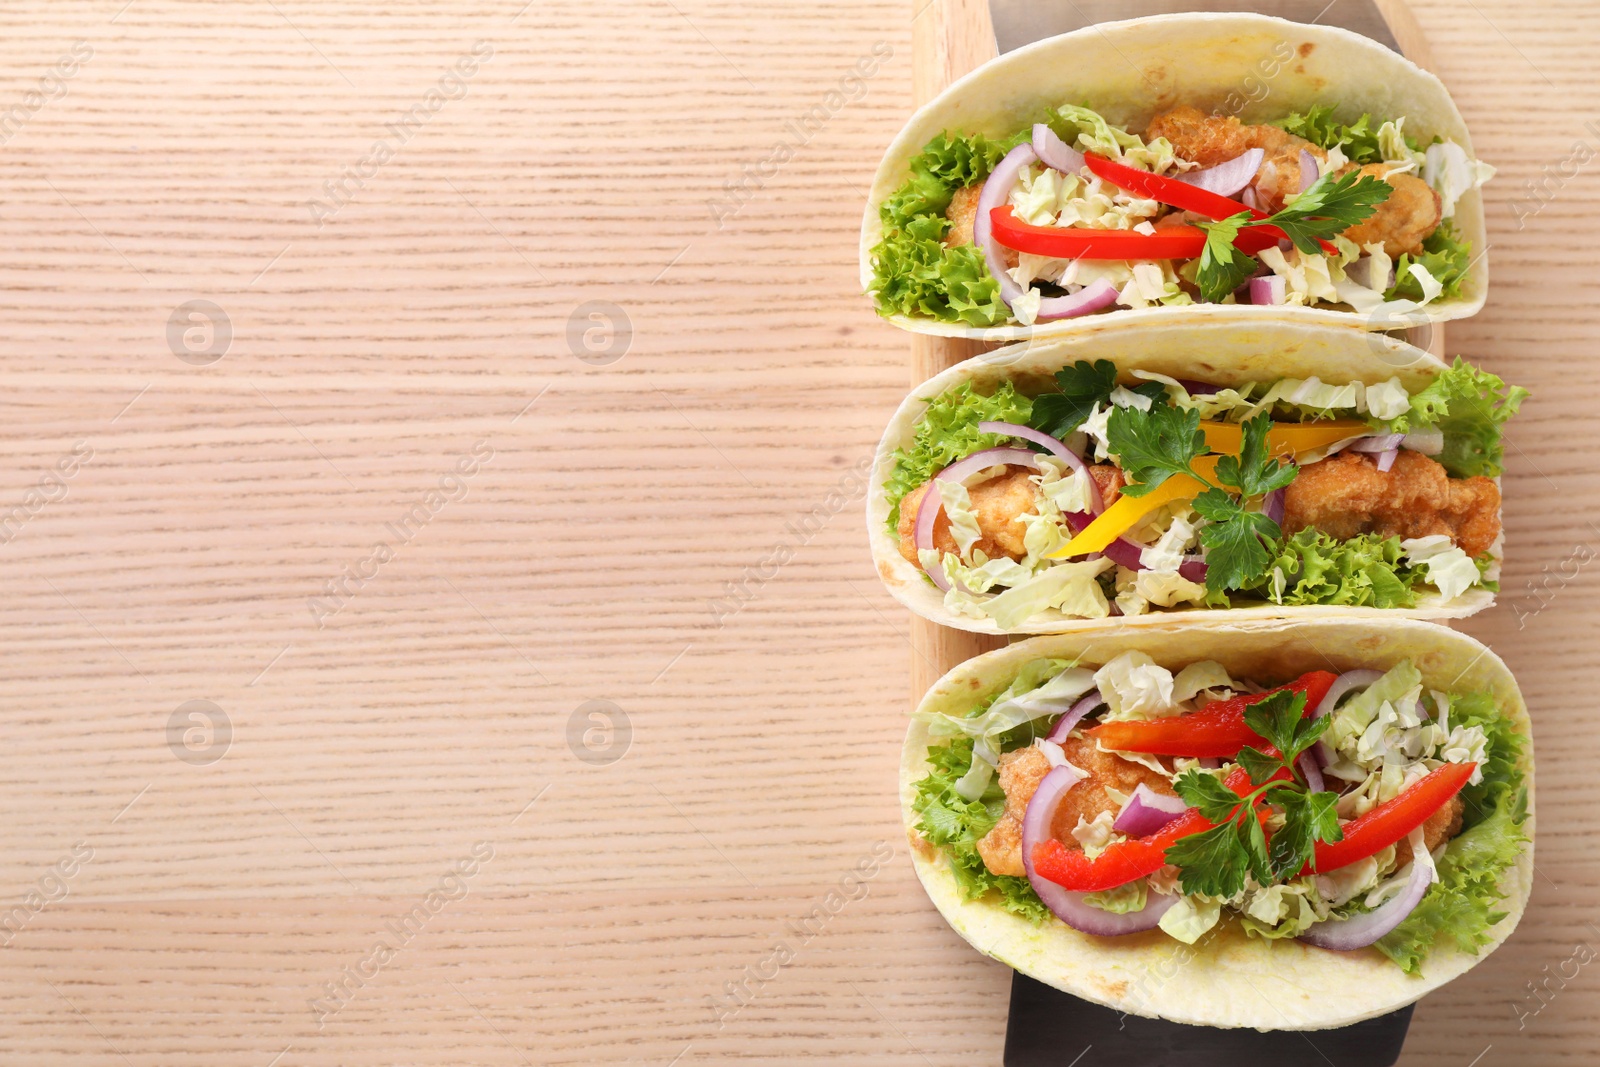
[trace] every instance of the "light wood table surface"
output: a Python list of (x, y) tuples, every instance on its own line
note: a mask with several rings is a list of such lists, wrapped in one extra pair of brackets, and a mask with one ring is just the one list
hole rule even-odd
[[(865, 544), (858, 471), (906, 385), (907, 338), (879, 322), (857, 291), (855, 237), (870, 171), (912, 104), (912, 14), (905, 2), (367, 3), (19, 0), (0, 15), (0, 500), (4, 741), (0, 807), (0, 1063), (256, 1067), (363, 1064), (997, 1064), (1010, 972), (968, 950), (929, 907), (906, 862), (894, 786), (912, 652), (907, 616), (878, 586)], [(1466, 1065), (1594, 1063), (1600, 966), (1527, 993), (1600, 939), (1596, 611), (1597, 490), (1595, 193), (1592, 74), (1600, 13), (1559, 0), (1541, 5), (1417, 5), (1417, 17), (1486, 157), (1502, 168), (1489, 192), (1494, 286), (1484, 314), (1451, 330), (1451, 345), (1536, 391), (1510, 435), (1505, 590), (1500, 607), (1466, 625), (1516, 670), (1538, 723), (1541, 877), (1521, 929), (1489, 963), (1420, 1004), (1405, 1063)], [(735, 981), (754, 992), (737, 1012), (724, 995)]]

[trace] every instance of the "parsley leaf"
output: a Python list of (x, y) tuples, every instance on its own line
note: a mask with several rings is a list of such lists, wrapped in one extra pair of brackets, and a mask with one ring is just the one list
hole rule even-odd
[(1280, 228), (1302, 253), (1309, 254), (1321, 253), (1320, 239), (1330, 238), (1373, 215), (1377, 205), (1387, 200), (1394, 188), (1381, 179), (1352, 170), (1342, 175), (1324, 174), (1290, 204), (1263, 222)]
[(1262, 539), (1266, 539), (1275, 546), (1282, 533), (1278, 524), (1261, 512), (1249, 512), (1222, 489), (1210, 488), (1193, 500), (1194, 509), (1209, 522), (1199, 530), (1207, 564), (1206, 581), (1208, 589), (1218, 592), (1246, 587), (1263, 576), (1271, 566), (1274, 557)]
[(1275, 798), (1285, 811), (1285, 823), (1272, 839), (1269, 859), (1273, 877), (1278, 879), (1293, 878), (1314, 857), (1314, 846), (1317, 841), (1335, 842), (1343, 839), (1336, 809), (1338, 794), (1331, 792), (1303, 792), (1282, 789)]
[(1194, 281), (1204, 300), (1211, 302), (1220, 302), (1241, 285), (1253, 274), (1258, 265), (1256, 259), (1233, 245), (1241, 227), (1251, 221), (1249, 212), (1241, 212), (1221, 220), (1195, 223), (1206, 233), (1206, 241), (1195, 270)]
[(1272, 425), (1270, 414), (1264, 413), (1242, 423), (1242, 450), (1239, 456), (1224, 455), (1219, 459), (1216, 471), (1217, 478), (1222, 484), (1235, 487), (1245, 497), (1259, 496), (1287, 486), (1294, 480), (1298, 469), (1291, 463), (1282, 463), (1267, 452), (1267, 437)]
[(1184, 894), (1202, 893), (1215, 896), (1231, 897), (1243, 888), (1246, 873), (1252, 865), (1246, 846), (1241, 842), (1236, 825), (1228, 822), (1201, 833), (1182, 838), (1167, 849), (1165, 855), (1168, 862), (1180, 867), (1180, 882)]
[(1278, 757), (1267, 754), (1251, 746), (1245, 746), (1237, 755), (1237, 761), (1249, 774), (1253, 785), (1259, 786), (1263, 785), (1282, 769), (1283, 761)]
[(1264, 738), (1282, 753), (1280, 760), (1291, 760), (1296, 753), (1290, 752), (1295, 746), (1296, 734), (1305, 710), (1306, 701), (1304, 694), (1287, 690), (1280, 690), (1244, 707), (1243, 716), (1246, 725), (1259, 736)]
[(1119, 407), (1112, 411), (1107, 424), (1108, 451), (1118, 458), (1119, 465), (1130, 481), (1120, 492), (1135, 497), (1145, 495), (1176, 474), (1191, 475), (1190, 464), (1207, 450), (1204, 435), (1199, 429), (1199, 410), (1194, 408), (1186, 410), (1162, 403), (1154, 403), (1148, 411)]
[(1080, 361), (1057, 372), (1054, 377), (1060, 392), (1043, 394), (1035, 399), (1030, 424), (1033, 428), (1054, 437), (1061, 438), (1077, 430), (1097, 404), (1106, 404), (1116, 385), (1117, 370), (1114, 364), (1106, 360), (1092, 362)]
[(1174, 787), (1180, 797), (1188, 806), (1197, 808), (1204, 817), (1213, 822), (1221, 822), (1230, 818), (1241, 802), (1241, 798), (1231, 790), (1215, 775), (1197, 768), (1189, 768), (1174, 780)]

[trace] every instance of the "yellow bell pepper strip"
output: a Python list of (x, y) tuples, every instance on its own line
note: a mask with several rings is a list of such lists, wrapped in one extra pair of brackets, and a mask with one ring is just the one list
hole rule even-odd
[(1124, 494), (1060, 549), (1045, 556), (1051, 559), (1062, 559), (1102, 551), (1120, 536), (1162, 505), (1196, 497), (1208, 487), (1207, 482), (1214, 480), (1216, 465), (1220, 457), (1215, 455), (1196, 457), (1190, 467), (1200, 478), (1173, 474), (1148, 494), (1136, 497)]
[[(1269, 454), (1282, 458), (1288, 458), (1303, 452), (1325, 447), (1355, 437), (1371, 433), (1369, 425), (1364, 420), (1342, 419), (1301, 424), (1285, 423), (1273, 423), (1267, 435)], [(1242, 427), (1237, 423), (1203, 421), (1198, 425), (1205, 437), (1207, 448), (1213, 452), (1238, 455), (1242, 446)]]

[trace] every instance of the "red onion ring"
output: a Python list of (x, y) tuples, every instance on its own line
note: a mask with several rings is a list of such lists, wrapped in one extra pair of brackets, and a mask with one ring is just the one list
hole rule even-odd
[(1314, 156), (1306, 149), (1302, 149), (1299, 154), (1300, 183), (1299, 191), (1303, 192), (1311, 186), (1320, 176), (1320, 165)]
[[(1318, 719), (1330, 714), (1335, 710), (1340, 699), (1353, 689), (1371, 685), (1383, 676), (1383, 672), (1371, 669), (1359, 669), (1342, 673), (1337, 677), (1315, 709), (1311, 713), (1311, 718)], [(1336, 761), (1336, 754), (1326, 742), (1319, 740), (1314, 747), (1321, 765), (1325, 767)]]
[(1023, 290), (1007, 273), (997, 244), (992, 235), (991, 211), (1005, 204), (1023, 169), (1035, 162), (1038, 158), (1029, 144), (1021, 144), (1005, 155), (989, 175), (982, 186), (974, 218), (973, 234), (974, 242), (983, 253), (988, 269), (999, 285), (1001, 299), (1009, 306), (1023, 294)]
[(1060, 744), (1084, 717), (1105, 702), (1098, 688), (1090, 691), (1070, 708), (1057, 723), (1045, 740)]
[(1297, 762), (1297, 766), (1305, 779), (1308, 789), (1312, 792), (1321, 792), (1325, 790), (1325, 783), (1317, 757), (1314, 745), (1312, 749), (1302, 754)]
[(1259, 148), (1251, 148), (1239, 156), (1209, 168), (1175, 176), (1179, 181), (1227, 197), (1235, 195), (1255, 178), (1264, 159), (1264, 151)]
[(1155, 927), (1161, 917), (1176, 901), (1176, 896), (1148, 895), (1146, 906), (1138, 912), (1118, 914), (1101, 910), (1083, 902), (1084, 894), (1070, 891), (1036, 874), (1032, 857), (1036, 846), (1049, 838), (1057, 810), (1064, 794), (1082, 779), (1082, 772), (1067, 765), (1054, 768), (1041, 780), (1025, 811), (1021, 835), (1021, 848), (1025, 870), (1031, 886), (1044, 904), (1064, 923), (1082, 932), (1099, 936), (1113, 936), (1143, 931)]
[(1202, 557), (1194, 556), (1188, 556), (1179, 566), (1179, 575), (1189, 581), (1204, 585), (1208, 571), (1208, 564)]
[[(1031, 442), (1044, 448), (1075, 471), (1087, 471), (1083, 460), (1058, 439), (1023, 425), (996, 421), (987, 421), (978, 423), (978, 428), (981, 432), (1013, 437)], [(1094, 478), (1088, 477), (1092, 514), (1099, 514), (1104, 508), (1104, 502)]]
[(1249, 186), (1244, 189), (1241, 195), (1241, 200), (1246, 206), (1256, 210), (1261, 210), (1259, 199), (1253, 186)]
[(1392, 467), (1398, 456), (1399, 449), (1395, 448), (1384, 451), (1376, 456), (1376, 467), (1379, 472), (1388, 472)]
[(1115, 303), (1120, 294), (1115, 285), (1101, 277), (1077, 292), (1068, 295), (1042, 298), (1035, 320), (1044, 321), (1068, 318), (1096, 311)]
[(1413, 850), (1412, 872), (1406, 885), (1399, 895), (1375, 909), (1346, 919), (1329, 919), (1312, 925), (1297, 939), (1324, 949), (1347, 951), (1369, 946), (1399, 925), (1422, 900), (1431, 884), (1435, 868), (1430, 855), (1426, 852), (1423, 832), (1419, 827), (1409, 837)]
[(1271, 275), (1249, 279), (1248, 288), (1251, 305), (1283, 305), (1287, 300), (1286, 283), (1283, 277), (1276, 275)]
[(1050, 129), (1048, 125), (1040, 123), (1033, 126), (1032, 130), (1031, 147), (1038, 159), (1053, 169), (1065, 173), (1075, 173), (1087, 165), (1083, 154), (1070, 147)]
[(1174, 379), (1192, 396), (1212, 395), (1219, 391), (1221, 387), (1213, 384), (1195, 380), (1181, 379)]
[(1180, 797), (1158, 794), (1141, 781), (1113, 822), (1113, 830), (1135, 837), (1143, 837), (1154, 833), (1185, 812), (1188, 808)]
[[(962, 480), (986, 468), (1001, 465), (1036, 465), (1036, 453), (1018, 448), (994, 448), (972, 454), (946, 468), (934, 476), (919, 505), (914, 531), (914, 543), (919, 551), (933, 549), (933, 531), (938, 514), (942, 511), (942, 500), (933, 482), (940, 480)], [(940, 568), (923, 569), (937, 587), (944, 591), (951, 589)]]
[(1263, 499), (1262, 509), (1264, 514), (1273, 522), (1282, 525), (1285, 509), (1285, 490), (1280, 488), (1272, 491)]

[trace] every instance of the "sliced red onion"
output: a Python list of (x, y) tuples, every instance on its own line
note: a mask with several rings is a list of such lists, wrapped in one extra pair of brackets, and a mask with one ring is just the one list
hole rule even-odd
[(1399, 451), (1398, 447), (1384, 451), (1376, 456), (1376, 467), (1379, 472), (1388, 472), (1392, 467), (1398, 456)]
[[(933, 533), (937, 517), (942, 509), (942, 499), (933, 481), (942, 480), (961, 481), (986, 468), (1001, 465), (1036, 465), (1036, 453), (1018, 448), (994, 448), (972, 454), (946, 468), (930, 480), (930, 485), (919, 504), (914, 533), (914, 542), (919, 552), (933, 549)], [(951, 588), (939, 567), (924, 570), (937, 587), (944, 592)]]
[(1423, 831), (1419, 828), (1408, 835), (1413, 851), (1412, 871), (1404, 889), (1395, 897), (1374, 910), (1343, 919), (1330, 919), (1314, 924), (1299, 936), (1299, 940), (1326, 949), (1346, 951), (1369, 946), (1399, 925), (1423, 899), (1433, 880), (1435, 868), (1431, 855), (1426, 851)]
[(1120, 294), (1116, 286), (1104, 278), (1099, 278), (1074, 294), (1043, 298), (1035, 317), (1036, 321), (1056, 320), (1078, 316), (1102, 309), (1115, 303)]
[[(1313, 719), (1321, 718), (1332, 713), (1336, 708), (1340, 699), (1354, 689), (1370, 686), (1383, 676), (1383, 672), (1371, 669), (1360, 669), (1345, 672), (1338, 676), (1317, 706), (1310, 714)], [(1324, 767), (1336, 761), (1337, 755), (1326, 742), (1319, 740), (1314, 747), (1320, 763)]]
[(1208, 571), (1208, 565), (1204, 558), (1197, 555), (1186, 556), (1179, 568), (1180, 576), (1192, 582), (1204, 584)]
[(1101, 705), (1106, 703), (1098, 688), (1090, 691), (1070, 708), (1057, 723), (1046, 739), (1059, 745), (1084, 717)]
[(1424, 455), (1436, 455), (1442, 451), (1444, 443), (1444, 435), (1442, 431), (1437, 429), (1428, 429), (1409, 432), (1402, 436), (1401, 445), (1406, 448)]
[(1005, 268), (999, 245), (993, 238), (991, 222), (991, 211), (1005, 204), (1023, 169), (1035, 162), (1038, 158), (1029, 144), (1021, 144), (1007, 153), (988, 176), (982, 188), (976, 209), (973, 232), (974, 242), (984, 255), (987, 267), (999, 286), (1001, 299), (1009, 306), (1025, 291), (1011, 277)]
[(1220, 757), (1201, 757), (1198, 761), (1200, 767), (1211, 770), (1220, 769), (1224, 763)]
[(1254, 179), (1260, 168), (1264, 158), (1264, 151), (1259, 148), (1252, 148), (1233, 159), (1203, 170), (1199, 170), (1176, 176), (1178, 180), (1223, 196), (1234, 196)]
[(1314, 745), (1312, 749), (1302, 754), (1297, 762), (1297, 766), (1305, 779), (1308, 789), (1312, 792), (1321, 792), (1325, 790), (1325, 781), (1322, 774), (1322, 768), (1318, 760)]
[(1120, 566), (1136, 571), (1144, 569), (1142, 558), (1143, 547), (1119, 536), (1105, 548), (1102, 553), (1105, 557), (1112, 560)]
[(1086, 165), (1086, 160), (1082, 153), (1070, 147), (1050, 129), (1049, 125), (1040, 123), (1033, 126), (1032, 131), (1031, 147), (1037, 158), (1051, 168), (1064, 173), (1076, 173)]
[(1255, 210), (1261, 210), (1259, 199), (1253, 186), (1249, 186), (1244, 189), (1240, 197), (1241, 201), (1248, 207)]
[(1391, 450), (1400, 446), (1405, 435), (1401, 434), (1385, 434), (1359, 438), (1347, 446), (1350, 451), (1369, 453), (1379, 453)]
[(1101, 910), (1084, 902), (1084, 894), (1071, 891), (1035, 873), (1032, 856), (1037, 845), (1049, 839), (1057, 810), (1064, 794), (1081, 780), (1083, 773), (1067, 765), (1055, 768), (1045, 775), (1027, 806), (1022, 826), (1021, 847), (1025, 870), (1031, 886), (1044, 904), (1062, 921), (1081, 932), (1101, 936), (1112, 936), (1143, 931), (1155, 927), (1161, 917), (1176, 901), (1176, 896), (1148, 895), (1146, 907), (1137, 912), (1118, 914)]
[(1264, 514), (1272, 521), (1279, 524), (1283, 522), (1285, 510), (1285, 489), (1272, 490), (1263, 500), (1262, 509)]
[(1143, 837), (1154, 833), (1185, 812), (1188, 808), (1180, 797), (1158, 794), (1141, 781), (1113, 822), (1113, 830), (1135, 837)]
[(1302, 149), (1299, 154), (1300, 180), (1299, 190), (1302, 192), (1309, 188), (1320, 176), (1320, 165), (1314, 156), (1307, 149)]
[(1219, 391), (1221, 387), (1213, 384), (1195, 380), (1181, 379), (1175, 379), (1191, 396), (1212, 395)]
[(1250, 279), (1248, 288), (1250, 303), (1254, 305), (1281, 305), (1285, 303), (1287, 296), (1285, 279), (1278, 275), (1269, 275)]

